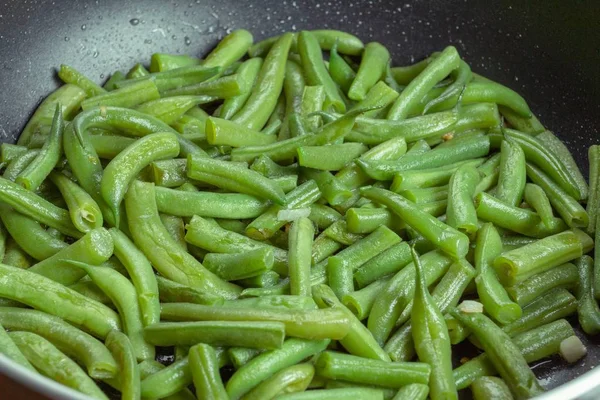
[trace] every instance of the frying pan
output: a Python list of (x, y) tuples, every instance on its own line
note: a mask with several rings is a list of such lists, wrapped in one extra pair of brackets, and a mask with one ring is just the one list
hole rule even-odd
[[(285, 0), (181, 0), (171, 1), (149, 0), (78, 0), (4, 0), (0, 5), (0, 141), (14, 142), (36, 105), (58, 85), (55, 70), (62, 63), (70, 64), (99, 83), (117, 69), (125, 71), (135, 63), (148, 61), (153, 52), (204, 54), (232, 29), (245, 28), (254, 33), (256, 40), (286, 31), (321, 28), (339, 29), (354, 33), (364, 41), (379, 41), (390, 49), (396, 66), (409, 64), (452, 43), (475, 71), (507, 85), (522, 94), (541, 121), (565, 142), (587, 175), (587, 146), (600, 142), (600, 69), (600, 1), (470, 1), (433, 0), (429, 1)], [(580, 335), (588, 349), (588, 356), (573, 365), (567, 365), (557, 357), (535, 366), (534, 370), (545, 387), (552, 390), (545, 397), (555, 399), (600, 398), (600, 370), (588, 371), (600, 363), (600, 341)], [(73, 399), (82, 397), (40, 377), (30, 375), (0, 356), (0, 372), (50, 398)]]

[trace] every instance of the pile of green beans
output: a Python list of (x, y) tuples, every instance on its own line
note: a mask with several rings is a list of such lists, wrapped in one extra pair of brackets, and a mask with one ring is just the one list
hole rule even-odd
[[(139, 63), (126, 73), (117, 70), (102, 87), (68, 65), (61, 65), (58, 76), (65, 83), (41, 103), (15, 144), (3, 143), (0, 153), (0, 355), (98, 400), (118, 391), (122, 399), (408, 399), (458, 399), (458, 391), (470, 388), (475, 399), (527, 399), (544, 391), (528, 364), (559, 353), (563, 341), (578, 342), (567, 318), (575, 314), (584, 333), (600, 334), (600, 248), (593, 245), (600, 235), (600, 145), (591, 146), (589, 186), (563, 143), (537, 120), (522, 97), (509, 88), (475, 74), (452, 45), (411, 66), (391, 66), (390, 52), (380, 43), (365, 43), (351, 34), (330, 29), (287, 33), (256, 43), (248, 30), (233, 30), (205, 57), (153, 53), (147, 69)], [(457, 366), (453, 345), (468, 340), (483, 352)], [(155, 357), (173, 349), (173, 362)]]

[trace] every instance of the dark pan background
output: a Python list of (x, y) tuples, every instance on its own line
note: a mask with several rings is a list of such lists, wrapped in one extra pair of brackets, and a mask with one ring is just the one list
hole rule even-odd
[[(0, 0), (0, 141), (14, 141), (38, 103), (58, 85), (55, 70), (62, 63), (72, 65), (97, 82), (103, 82), (116, 68), (126, 72), (135, 62), (147, 62), (154, 51), (203, 55), (232, 29), (245, 28), (253, 32), (258, 40), (284, 31), (320, 28), (336, 28), (354, 33), (364, 41), (380, 41), (391, 50), (396, 65), (410, 64), (449, 44), (454, 44), (473, 70), (509, 86), (522, 94), (543, 123), (568, 144), (587, 174), (587, 146), (600, 142), (600, 1), (443, 1), (345, 1), (269, 0), (255, 1), (209, 0), (161, 1), (157, 0), (39, 1)], [(600, 351), (595, 341), (588, 348), (591, 354), (573, 367), (555, 360), (534, 368), (546, 387), (554, 387), (577, 376), (598, 364)]]

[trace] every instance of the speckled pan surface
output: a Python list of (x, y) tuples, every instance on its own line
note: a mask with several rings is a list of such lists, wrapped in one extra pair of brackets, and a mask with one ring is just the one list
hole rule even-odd
[[(240, 1), (230, 0), (185, 0), (173, 1), (151, 0), (58, 0), (52, 1), (0, 0), (0, 141), (14, 141), (30, 115), (42, 98), (57, 86), (55, 70), (62, 63), (70, 64), (100, 83), (115, 69), (126, 70), (137, 62), (146, 62), (154, 51), (203, 54), (233, 28), (247, 28), (259, 39), (285, 31), (318, 28), (335, 28), (352, 32), (365, 41), (380, 41), (390, 48), (396, 66), (411, 63), (448, 44), (454, 44), (474, 70), (517, 90), (526, 98), (536, 115), (570, 147), (587, 174), (587, 146), (600, 140), (600, 1), (553, 1), (463, 1), (435, 0), (429, 1), (285, 0)], [(568, 367), (556, 360), (548, 361), (535, 368), (546, 387), (555, 387), (576, 377), (600, 363), (600, 342), (587, 343), (590, 353), (581, 363)]]

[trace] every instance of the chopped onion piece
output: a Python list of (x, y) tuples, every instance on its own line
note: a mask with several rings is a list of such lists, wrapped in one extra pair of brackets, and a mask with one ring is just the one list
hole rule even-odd
[(479, 302), (471, 300), (466, 300), (457, 306), (458, 310), (465, 313), (482, 313), (483, 311), (483, 304)]
[(307, 217), (309, 216), (311, 211), (310, 208), (301, 208), (297, 209), (288, 209), (290, 210), (284, 209), (280, 210), (277, 215), (277, 219), (280, 221), (294, 221), (300, 218)]
[(587, 350), (581, 341), (577, 336), (573, 335), (565, 339), (560, 343), (559, 350), (560, 355), (569, 363), (573, 363), (577, 361), (587, 354)]

